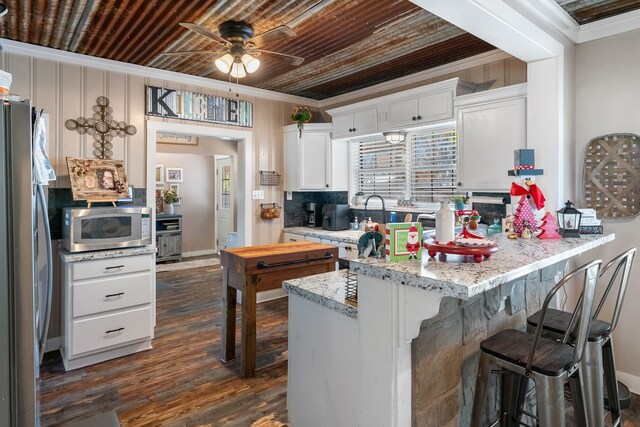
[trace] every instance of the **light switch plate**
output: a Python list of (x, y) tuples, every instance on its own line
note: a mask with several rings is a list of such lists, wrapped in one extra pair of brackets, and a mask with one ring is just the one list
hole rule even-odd
[(287, 191), (286, 194), (286, 200), (292, 200), (292, 193), (291, 191)]
[(260, 200), (264, 199), (264, 191), (262, 190), (254, 190), (253, 193), (253, 199), (256, 200)]

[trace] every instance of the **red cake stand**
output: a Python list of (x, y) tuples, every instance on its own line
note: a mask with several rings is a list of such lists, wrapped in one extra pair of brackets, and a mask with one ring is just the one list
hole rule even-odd
[(483, 259), (487, 259), (498, 250), (498, 245), (494, 243), (490, 245), (473, 247), (471, 246), (465, 246), (453, 243), (449, 244), (440, 244), (432, 239), (427, 239), (423, 244), (427, 251), (430, 257), (434, 258), (437, 253), (473, 256), (475, 262), (479, 263), (483, 261)]

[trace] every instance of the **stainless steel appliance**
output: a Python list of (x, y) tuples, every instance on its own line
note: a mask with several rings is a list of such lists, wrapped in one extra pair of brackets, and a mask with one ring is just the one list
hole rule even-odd
[(316, 203), (307, 203), (306, 206), (306, 211), (305, 222), (308, 227), (315, 227), (316, 225)]
[(348, 204), (324, 204), (322, 208), (322, 228), (326, 230), (346, 230), (350, 228), (350, 209)]
[[(3, 175), (0, 179), (0, 426), (40, 426), (36, 386), (39, 364), (46, 340), (50, 310), (52, 265), (49, 229), (43, 185), (55, 177), (47, 158), (40, 149), (32, 150), (44, 140), (38, 137), (32, 139), (32, 113), (29, 101), (0, 101), (0, 169)], [(40, 268), (39, 255), (45, 255), (46, 286), (42, 287), (39, 280)], [(39, 238), (45, 238), (45, 250), (39, 254)], [(38, 222), (43, 222), (44, 230), (38, 230)], [(37, 211), (42, 212), (42, 218), (38, 220)], [(44, 170), (48, 177), (41, 178)]]
[(63, 245), (68, 251), (75, 252), (141, 246), (151, 244), (151, 208), (145, 207), (103, 207), (99, 208), (66, 208), (62, 211), (64, 216), (63, 233)]

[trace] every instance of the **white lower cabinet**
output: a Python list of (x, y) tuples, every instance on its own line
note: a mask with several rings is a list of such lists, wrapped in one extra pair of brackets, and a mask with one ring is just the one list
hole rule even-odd
[(127, 250), (118, 251), (118, 256), (96, 260), (83, 260), (92, 256), (62, 254), (63, 276), (62, 316), (63, 320), (63, 345), (61, 350), (64, 366), (67, 371), (151, 348), (151, 341), (153, 335), (155, 312), (155, 283), (154, 274), (155, 256), (153, 252), (127, 256)]

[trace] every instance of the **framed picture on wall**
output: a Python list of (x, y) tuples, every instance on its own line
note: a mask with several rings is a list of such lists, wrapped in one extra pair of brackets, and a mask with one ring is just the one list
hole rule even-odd
[(164, 183), (164, 166), (162, 165), (156, 165), (155, 170), (155, 181), (156, 185), (163, 185)]
[(172, 182), (183, 182), (183, 168), (171, 168), (167, 167), (166, 170), (166, 180), (165, 180), (167, 183)]
[[(169, 190), (175, 192), (179, 197), (180, 195), (180, 191), (179, 189), (180, 185), (176, 183), (173, 183), (169, 184)], [(175, 205), (180, 205), (180, 201), (173, 203)]]

